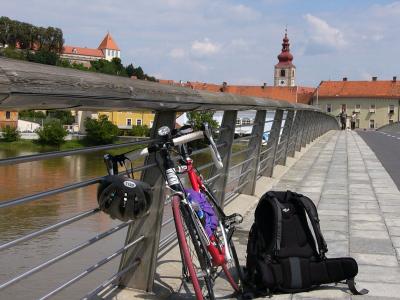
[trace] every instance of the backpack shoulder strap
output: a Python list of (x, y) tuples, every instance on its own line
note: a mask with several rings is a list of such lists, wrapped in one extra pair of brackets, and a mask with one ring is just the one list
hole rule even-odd
[(270, 198), (272, 200), (270, 200), (273, 205), (275, 212), (274, 211), (275, 229), (275, 241), (273, 251), (274, 255), (278, 255), (279, 252), (281, 247), (282, 233), (282, 209), (284, 208), (276, 196), (273, 192), (268, 192), (267, 194)]
[(316, 239), (320, 256), (322, 257), (320, 258), (325, 258), (325, 254), (328, 250), (326, 242), (321, 231), (319, 222), (320, 222), (317, 211), (316, 207), (312, 201), (307, 197), (302, 195), (293, 193), (293, 198), (297, 200), (297, 201), (305, 210), (312, 225), (313, 229)]

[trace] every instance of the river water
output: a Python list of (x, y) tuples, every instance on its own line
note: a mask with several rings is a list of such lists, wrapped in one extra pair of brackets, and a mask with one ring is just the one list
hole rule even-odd
[[(103, 152), (90, 153), (47, 160), (0, 167), (0, 202), (91, 178), (105, 174), (105, 169), (102, 160)], [(68, 250), (102, 232), (118, 224), (103, 213), (98, 213), (62, 228), (43, 235), (9, 249), (0, 252), (0, 282), (2, 283)], [(25, 204), (0, 210), (0, 244), (1, 244), (60, 221), (84, 211), (97, 207), (96, 194), (97, 185), (93, 185)], [(123, 245), (126, 233), (126, 228), (55, 264), (50, 267), (11, 286), (0, 292), (0, 299), (36, 299), (57, 287), (98, 261), (112, 253)], [(118, 269), (119, 257), (56, 296), (55, 299), (74, 299), (79, 298), (98, 285), (111, 275)], [(29, 149), (9, 149), (0, 151), (0, 158), (32, 154)]]

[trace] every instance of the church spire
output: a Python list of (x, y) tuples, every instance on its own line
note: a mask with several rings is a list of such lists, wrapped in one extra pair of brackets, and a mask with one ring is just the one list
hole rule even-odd
[(282, 48), (281, 52), (277, 57), (279, 62), (275, 65), (274, 80), (274, 86), (295, 86), (295, 71), (296, 67), (292, 64), (293, 56), (290, 52), (290, 45), (288, 36), (287, 31), (287, 26), (286, 26), (282, 44)]
[(283, 39), (282, 48), (281, 52), (278, 56), (279, 63), (291, 63), (293, 59), (293, 55), (290, 52), (290, 46), (289, 39), (287, 35), (287, 27), (285, 30), (285, 35)]

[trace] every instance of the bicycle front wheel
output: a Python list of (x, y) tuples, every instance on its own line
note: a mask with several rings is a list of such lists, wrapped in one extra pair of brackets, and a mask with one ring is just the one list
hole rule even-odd
[(186, 280), (191, 281), (197, 300), (209, 299), (214, 300), (212, 269), (212, 264), (207, 254), (207, 250), (201, 241), (199, 233), (195, 225), (195, 221), (187, 205), (182, 202), (180, 196), (174, 196), (172, 202), (173, 215), (182, 257), (183, 270), (183, 274)]

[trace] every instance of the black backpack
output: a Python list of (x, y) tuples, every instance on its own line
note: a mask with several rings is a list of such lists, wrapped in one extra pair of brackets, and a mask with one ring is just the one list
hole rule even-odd
[(352, 257), (334, 258), (326, 258), (325, 254), (328, 250), (327, 245), (321, 232), (317, 210), (313, 202), (305, 196), (290, 191), (284, 192), (278, 192), (270, 191), (263, 195), (259, 202), (255, 212), (255, 220), (249, 233), (247, 248), (246, 273), (247, 296), (260, 295), (270, 295), (275, 292), (288, 292), (293, 293), (307, 291), (322, 284), (339, 282), (345, 280), (353, 294), (365, 294), (369, 291), (364, 289), (358, 292), (355, 287), (354, 278), (358, 272), (357, 262)]

